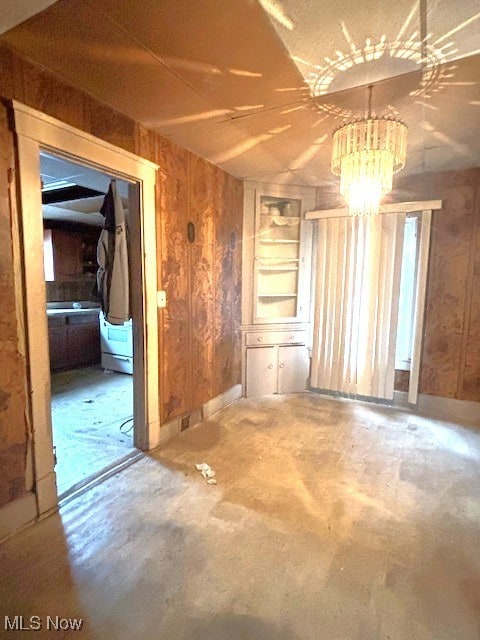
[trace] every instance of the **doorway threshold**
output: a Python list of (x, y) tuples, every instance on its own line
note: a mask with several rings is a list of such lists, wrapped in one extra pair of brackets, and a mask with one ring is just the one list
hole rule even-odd
[(62, 507), (94, 487), (125, 469), (144, 457), (143, 451), (133, 451), (100, 471), (88, 477), (77, 483), (61, 494), (59, 495), (58, 504), (58, 508)]

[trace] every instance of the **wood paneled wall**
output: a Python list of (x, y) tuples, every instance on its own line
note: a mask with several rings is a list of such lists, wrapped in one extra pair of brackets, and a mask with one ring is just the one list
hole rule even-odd
[[(171, 143), (163, 142), (161, 146), (162, 162), (162, 186), (158, 193), (166, 202), (157, 208), (160, 212), (166, 205), (176, 212), (163, 224), (159, 224), (163, 259), (160, 265), (159, 278), (167, 292), (168, 305), (163, 315), (164, 354), (162, 422), (199, 407), (207, 401), (230, 388), (240, 380), (240, 338), (241, 270), (241, 240), (243, 197), (242, 183), (206, 161), (180, 149)], [(187, 239), (187, 226), (190, 222), (193, 226), (196, 234), (192, 243)]]
[[(438, 172), (411, 176), (396, 176), (394, 189), (389, 198), (390, 202), (442, 199), (443, 203), (442, 211), (433, 214), (428, 276), (427, 282), (425, 326), (420, 375), (420, 393), (437, 396), (480, 402), (480, 168), (457, 171)], [(326, 209), (344, 206), (336, 188), (317, 189), (317, 207)], [(397, 374), (396, 389), (406, 389), (406, 380), (404, 374)]]
[(399, 179), (391, 200), (402, 201), (440, 198), (443, 202), (442, 211), (433, 214), (426, 303), (425, 327), (420, 376), (420, 392), (426, 394), (480, 402), (480, 168), (459, 171), (431, 173)]
[[(18, 56), (4, 45), (0, 45), (0, 96), (5, 106), (12, 98), (120, 147), (159, 164), (156, 205), (159, 260), (158, 287), (167, 290), (167, 309), (159, 312), (160, 342), (161, 417), (162, 422), (189, 412), (240, 381), (240, 347), (241, 235), (243, 208), (243, 183), (223, 171), (73, 87)], [(16, 224), (15, 213), (8, 200), (8, 180), (15, 166), (11, 123), (7, 121), (8, 109), (3, 105), (0, 114), (0, 292), (2, 303), (0, 342), (1, 363), (0, 372), (0, 505), (21, 495), (25, 490), (26, 433), (26, 365), (21, 343), (22, 327), (15, 311), (23, 292), (13, 277), (12, 225)], [(193, 243), (187, 241), (187, 225), (190, 220), (195, 225), (196, 237)]]
[(14, 185), (11, 181), (14, 162), (13, 138), (8, 127), (8, 113), (4, 106), (0, 104), (0, 299), (1, 303), (0, 324), (0, 505), (19, 497), (25, 492), (25, 471), (27, 440), (26, 376), (23, 332), (20, 322), (17, 296), (21, 293), (18, 288), (19, 283), (14, 273), (14, 259), (13, 230), (16, 226), (12, 188), (14, 193)]

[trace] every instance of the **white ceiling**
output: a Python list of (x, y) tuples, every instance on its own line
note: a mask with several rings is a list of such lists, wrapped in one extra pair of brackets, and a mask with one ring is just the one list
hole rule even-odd
[(478, 0), (438, 0), (421, 3), (417, 0), (396, 0), (392, 2), (380, 2), (376, 0), (337, 0), (333, 2), (320, 2), (316, 0), (260, 0), (298, 68), (317, 96), (371, 83), (418, 70), (423, 62), (430, 67), (448, 63), (480, 52), (480, 4)]
[(51, 220), (72, 222), (85, 224), (90, 226), (103, 227), (104, 218), (100, 212), (104, 197), (100, 196), (85, 198), (77, 200), (45, 205), (42, 206), (43, 220)]
[[(45, 188), (60, 181), (99, 191), (105, 194), (108, 190), (110, 182), (112, 178), (106, 174), (87, 166), (72, 162), (55, 155), (42, 151), (40, 155), (40, 168), (42, 184)], [(43, 218), (47, 220), (59, 220), (80, 223), (103, 227), (104, 219), (100, 211), (104, 199), (103, 195), (74, 200), (42, 205)], [(128, 182), (116, 179), (117, 187), (126, 205), (128, 194)]]
[(9, 30), (36, 14), (42, 11), (49, 6), (55, 3), (58, 0), (2, 0), (0, 12), (0, 34)]
[[(4, 40), (19, 52), (101, 100), (241, 178), (282, 183), (321, 185), (339, 189), (330, 171), (331, 133), (344, 119), (363, 112), (366, 94), (363, 84), (375, 80), (374, 110), (399, 113), (409, 126), (409, 147), (405, 173), (480, 166), (480, 25), (478, 0), (425, 0), (427, 9), (421, 16), (412, 1), (344, 0), (328, 2), (317, 0), (262, 0), (263, 8), (257, 0), (161, 0), (63, 0), (2, 36)], [(318, 69), (326, 94), (314, 99), (304, 79), (314, 66), (334, 65), (332, 74)], [(437, 57), (427, 51), (431, 64), (422, 70), (418, 54), (419, 34), (427, 34)]]

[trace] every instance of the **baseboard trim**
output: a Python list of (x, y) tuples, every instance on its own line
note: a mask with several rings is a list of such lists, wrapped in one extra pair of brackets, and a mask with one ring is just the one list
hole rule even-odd
[(37, 519), (37, 503), (35, 494), (30, 492), (21, 497), (16, 499), (0, 508), (0, 543), (27, 526)]
[(39, 516), (48, 515), (56, 511), (58, 507), (58, 502), (56, 480), (56, 473), (53, 470), (44, 477), (37, 480), (35, 490), (37, 498), (38, 510)]
[(241, 384), (236, 384), (228, 390), (208, 401), (200, 408), (171, 420), (160, 427), (160, 447), (176, 436), (181, 433), (181, 427), (182, 419), (188, 414), (190, 418), (189, 427), (190, 428), (210, 417), (222, 409), (235, 402), (242, 397), (243, 389)]
[(393, 399), (380, 398), (357, 394), (345, 393), (347, 392), (334, 391), (308, 386), (307, 391), (317, 394), (337, 399), (342, 399), (390, 406), (394, 403)]
[(132, 465), (145, 456), (144, 452), (135, 450), (104, 469), (98, 474), (91, 476), (76, 484), (66, 492), (60, 495), (58, 501), (58, 508), (61, 508), (87, 491)]
[(473, 426), (480, 427), (480, 402), (467, 401), (423, 394), (418, 395), (417, 405), (413, 405), (408, 402), (408, 392), (394, 391), (394, 404), (408, 409), (413, 412), (439, 419), (446, 420), (457, 421), (468, 424)]

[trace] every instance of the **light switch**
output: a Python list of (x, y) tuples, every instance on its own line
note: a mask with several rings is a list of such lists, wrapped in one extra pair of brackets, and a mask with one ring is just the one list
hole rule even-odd
[(166, 291), (157, 291), (157, 304), (158, 308), (164, 308), (167, 306)]

